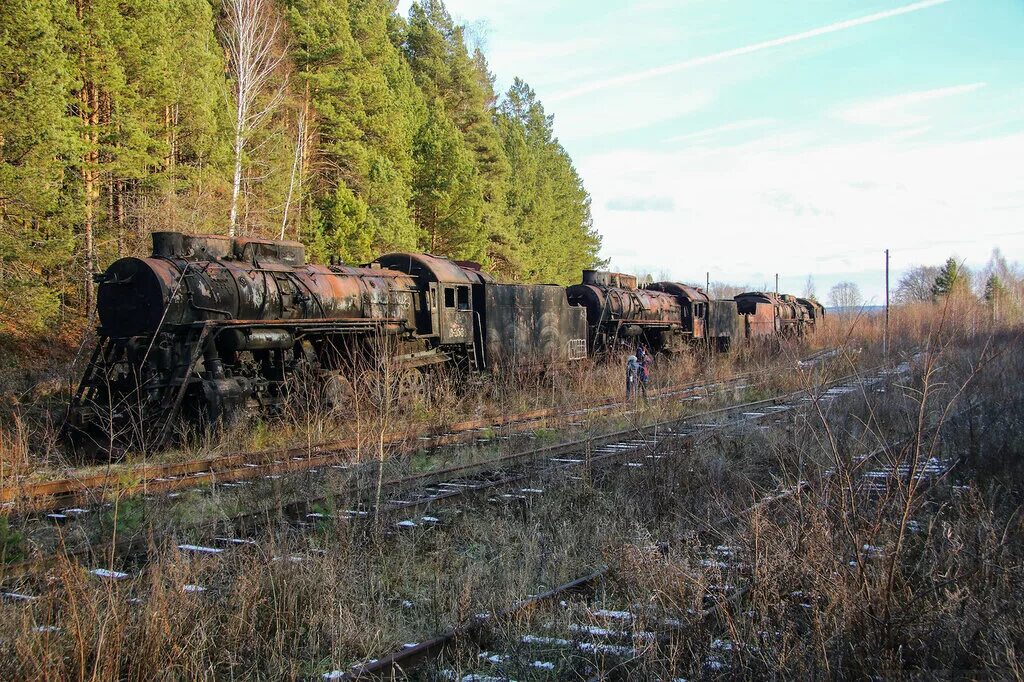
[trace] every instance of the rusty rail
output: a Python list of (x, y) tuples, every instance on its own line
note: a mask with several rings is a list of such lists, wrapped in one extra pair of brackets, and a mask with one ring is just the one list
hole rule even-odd
[[(294, 473), (337, 462), (340, 455), (359, 448), (359, 438), (346, 439), (288, 448), (256, 452), (240, 452), (176, 463), (146, 465), (128, 470), (19, 485), (7, 485), (0, 489), (0, 503), (9, 512), (28, 513), (77, 504), (93, 498), (107, 489), (116, 489), (119, 496), (172, 491), (208, 483), (237, 481), (271, 474)], [(432, 446), (464, 442), (470, 433), (479, 429), (521, 425), (525, 428), (535, 422), (565, 415), (565, 408), (544, 408), (516, 414), (467, 420), (451, 424), (443, 434), (431, 434), (429, 427), (404, 430), (385, 435), (384, 444), (391, 445), (427, 438)], [(649, 395), (654, 399), (661, 399), (698, 391), (706, 386), (748, 380), (754, 373), (744, 373), (713, 383), (694, 382), (664, 388)], [(603, 398), (587, 402), (573, 410), (573, 414), (613, 409), (630, 403), (616, 398)], [(125, 481), (138, 481), (124, 486)]]
[[(375, 679), (397, 679), (440, 659), (460, 641), (479, 642), (483, 627), (492, 618), (487, 614), (473, 616), (467, 621), (415, 646), (401, 649), (381, 659), (354, 666), (347, 670), (335, 670), (321, 675), (320, 679), (349, 681)], [(611, 569), (605, 566), (596, 571), (563, 584), (551, 590), (519, 602), (494, 614), (499, 619), (515, 615), (529, 608), (563, 595), (592, 589), (609, 575)], [(659, 636), (656, 641), (661, 646), (671, 645), (671, 632), (679, 632), (688, 627), (692, 627), (722, 613), (729, 607), (736, 607), (749, 593), (752, 585), (745, 585), (732, 595), (697, 613), (685, 622), (669, 626), (670, 633)], [(739, 512), (726, 515), (709, 525), (712, 530), (717, 530), (738, 519), (797, 495), (813, 484), (801, 480), (794, 485), (765, 496), (759, 501)], [(892, 449), (893, 444), (889, 443), (876, 448), (859, 458), (858, 468), (882, 454)], [(960, 463), (959, 459), (950, 464), (939, 478), (945, 477)], [(970, 403), (966, 408), (958, 412), (957, 417), (979, 406)], [(834, 472), (824, 471), (820, 483), (832, 478)], [(922, 484), (926, 490), (934, 481), (926, 478)], [(606, 679), (598, 673), (590, 682)], [(929, 433), (936, 431), (941, 425), (928, 428)], [(898, 445), (910, 439), (900, 439)]]
[[(355, 667), (349, 673), (331, 674), (324, 679), (351, 681), (373, 679), (392, 679), (396, 676), (407, 673), (425, 661), (439, 659), (444, 652), (462, 638), (474, 639), (489, 619), (475, 615), (466, 623), (450, 629), (439, 635), (412, 647), (405, 648), (381, 659)], [(495, 614), (500, 618), (512, 616), (563, 595), (591, 589), (602, 581), (609, 571), (607, 566), (558, 586), (548, 591), (521, 601)]]

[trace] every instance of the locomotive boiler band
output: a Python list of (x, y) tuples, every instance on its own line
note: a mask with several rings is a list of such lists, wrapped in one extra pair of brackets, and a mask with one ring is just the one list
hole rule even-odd
[(339, 401), (346, 392), (329, 389), (350, 386), (359, 371), (375, 371), (386, 363), (410, 392), (423, 384), (423, 374), (440, 365), (462, 372), (501, 372), (523, 367), (549, 368), (578, 362), (591, 355), (644, 345), (653, 352), (677, 352), (696, 342), (722, 351), (741, 339), (802, 335), (813, 328), (825, 311), (817, 302), (762, 292), (743, 293), (732, 300), (716, 300), (700, 289), (669, 281), (638, 287), (636, 276), (585, 270), (581, 284), (570, 286), (501, 284), (474, 264), (418, 253), (393, 253), (361, 267), (307, 264), (301, 243), (158, 231), (149, 258), (120, 258), (98, 277), (98, 341), (69, 409), (64, 432), (83, 448), (109, 452), (127, 447), (157, 447), (168, 439), (180, 414), (205, 423), (231, 417), (250, 407), (280, 410), (297, 375), (312, 377)]

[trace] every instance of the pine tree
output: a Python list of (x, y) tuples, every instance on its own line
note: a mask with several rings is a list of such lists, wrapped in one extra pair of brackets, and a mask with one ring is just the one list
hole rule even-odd
[(986, 281), (984, 292), (984, 300), (990, 303), (995, 303), (1006, 297), (1007, 289), (1002, 282), (998, 275), (991, 274)]
[(405, 53), (417, 83), (428, 101), (438, 99), (443, 103), (445, 111), (460, 132), (479, 176), (481, 228), (498, 256), (503, 251), (502, 242), (508, 238), (505, 211), (505, 194), (510, 168), (495, 122), (493, 79), (481, 52), (476, 51), (472, 57), (467, 48), (462, 27), (455, 24), (441, 0), (425, 0), (412, 5), (405, 37)]
[(168, 228), (189, 224), (197, 231), (220, 233), (224, 231), (230, 162), (230, 137), (231, 123), (225, 95), (223, 53), (216, 40), (214, 15), (209, 0), (172, 0), (165, 5), (165, 28), (170, 36), (165, 47), (169, 51), (167, 69), (172, 86), (166, 100), (157, 102), (156, 114), (158, 130), (153, 136), (160, 140), (159, 153), (164, 155), (158, 167), (165, 179), (161, 184), (162, 193), (150, 214), (143, 213), (141, 229), (150, 226)]
[(967, 292), (969, 288), (969, 272), (964, 268), (958, 264), (954, 258), (949, 258), (939, 272), (932, 288), (932, 292), (933, 296), (938, 297)]
[(388, 0), (352, 0), (350, 11), (352, 32), (366, 66), (366, 77), (361, 79), (362, 99), (367, 109), (365, 133), (370, 155), (365, 181), (368, 206), (368, 227), (373, 233), (373, 247), (377, 251), (415, 248), (418, 233), (410, 215), (411, 184), (414, 166), (412, 151), (413, 138), (425, 115), (425, 106), (404, 57), (391, 41), (388, 26), (393, 4)]
[(0, 5), (0, 198), (0, 331), (7, 333), (38, 331), (55, 318), (65, 291), (63, 273), (74, 252), (73, 225), (78, 215), (64, 200), (68, 160), (77, 154), (78, 140), (73, 121), (67, 114), (69, 94), (73, 86), (72, 68), (61, 48), (61, 32), (74, 18), (64, 1), (8, 0)]
[(447, 115), (442, 100), (436, 99), (428, 108), (427, 120), (416, 135), (413, 148), (416, 167), (413, 184), (413, 209), (415, 218), (422, 231), (421, 248), (430, 252), (461, 259), (482, 260), (486, 254), (487, 235), (481, 230), (482, 199), (478, 174), (460, 132)]
[(523, 280), (566, 284), (577, 281), (581, 270), (597, 265), (600, 240), (592, 228), (589, 197), (567, 154), (553, 135), (553, 118), (546, 114), (532, 89), (517, 78), (500, 106), (499, 125), (508, 157), (514, 170), (507, 194), (507, 211), (511, 221), (516, 256), (514, 264)]
[(294, 58), (304, 85), (316, 138), (314, 144), (325, 166), (311, 190), (315, 210), (309, 214), (308, 233), (314, 243), (342, 249), (330, 255), (357, 262), (367, 261), (379, 251), (414, 247), (417, 234), (409, 212), (410, 188), (413, 173), (412, 142), (422, 110), (410, 71), (390, 39), (388, 20), (390, 6), (378, 0), (295, 0), (288, 14), (295, 39)]
[(148, 195), (160, 189), (162, 160), (166, 157), (163, 123), (165, 104), (174, 98), (170, 56), (176, 48), (168, 37), (166, 5), (158, 0), (123, 3), (113, 0), (74, 0), (75, 18), (64, 43), (78, 84), (73, 108), (79, 119), (82, 152), (72, 167), (80, 179), (77, 198), (81, 206), (81, 240), (83, 256), (84, 308), (92, 314), (91, 273), (124, 250), (129, 227), (125, 203), (128, 196)]

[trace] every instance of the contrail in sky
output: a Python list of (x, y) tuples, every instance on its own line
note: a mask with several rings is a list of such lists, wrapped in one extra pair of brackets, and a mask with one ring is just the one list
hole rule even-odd
[(923, 0), (905, 6), (831, 24), (799, 33), (753, 44), (679, 62), (589, 83), (548, 98), (551, 101), (559, 101), (601, 90), (642, 81), (694, 67), (712, 63), (829, 34), (880, 21), (893, 17), (948, 3), (953, 0)]

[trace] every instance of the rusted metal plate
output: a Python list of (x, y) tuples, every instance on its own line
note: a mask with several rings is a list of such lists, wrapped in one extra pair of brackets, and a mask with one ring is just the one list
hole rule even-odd
[(745, 329), (747, 338), (755, 338), (771, 336), (777, 334), (775, 308), (771, 303), (758, 301), (749, 301), (741, 310), (745, 318)]
[(677, 282), (657, 282), (644, 286), (647, 290), (664, 292), (674, 295), (678, 298), (685, 300), (697, 302), (707, 302), (711, 301), (710, 297), (701, 289)]
[(525, 367), (552, 363), (559, 364), (585, 357), (587, 339), (586, 312), (582, 307), (570, 306), (563, 287), (549, 285), (484, 284), (483, 289), (482, 308), (479, 312), (485, 332), (487, 365), (491, 369)]
[(714, 339), (740, 339), (743, 335), (743, 330), (741, 326), (741, 318), (738, 313), (736, 301), (727, 299), (721, 300), (711, 300), (708, 304), (708, 326), (707, 337)]
[(473, 284), (482, 281), (481, 272), (462, 267), (450, 260), (422, 253), (393, 253), (381, 256), (373, 263), (385, 268), (395, 270), (417, 277), (421, 277), (427, 282), (432, 282), (458, 284)]

